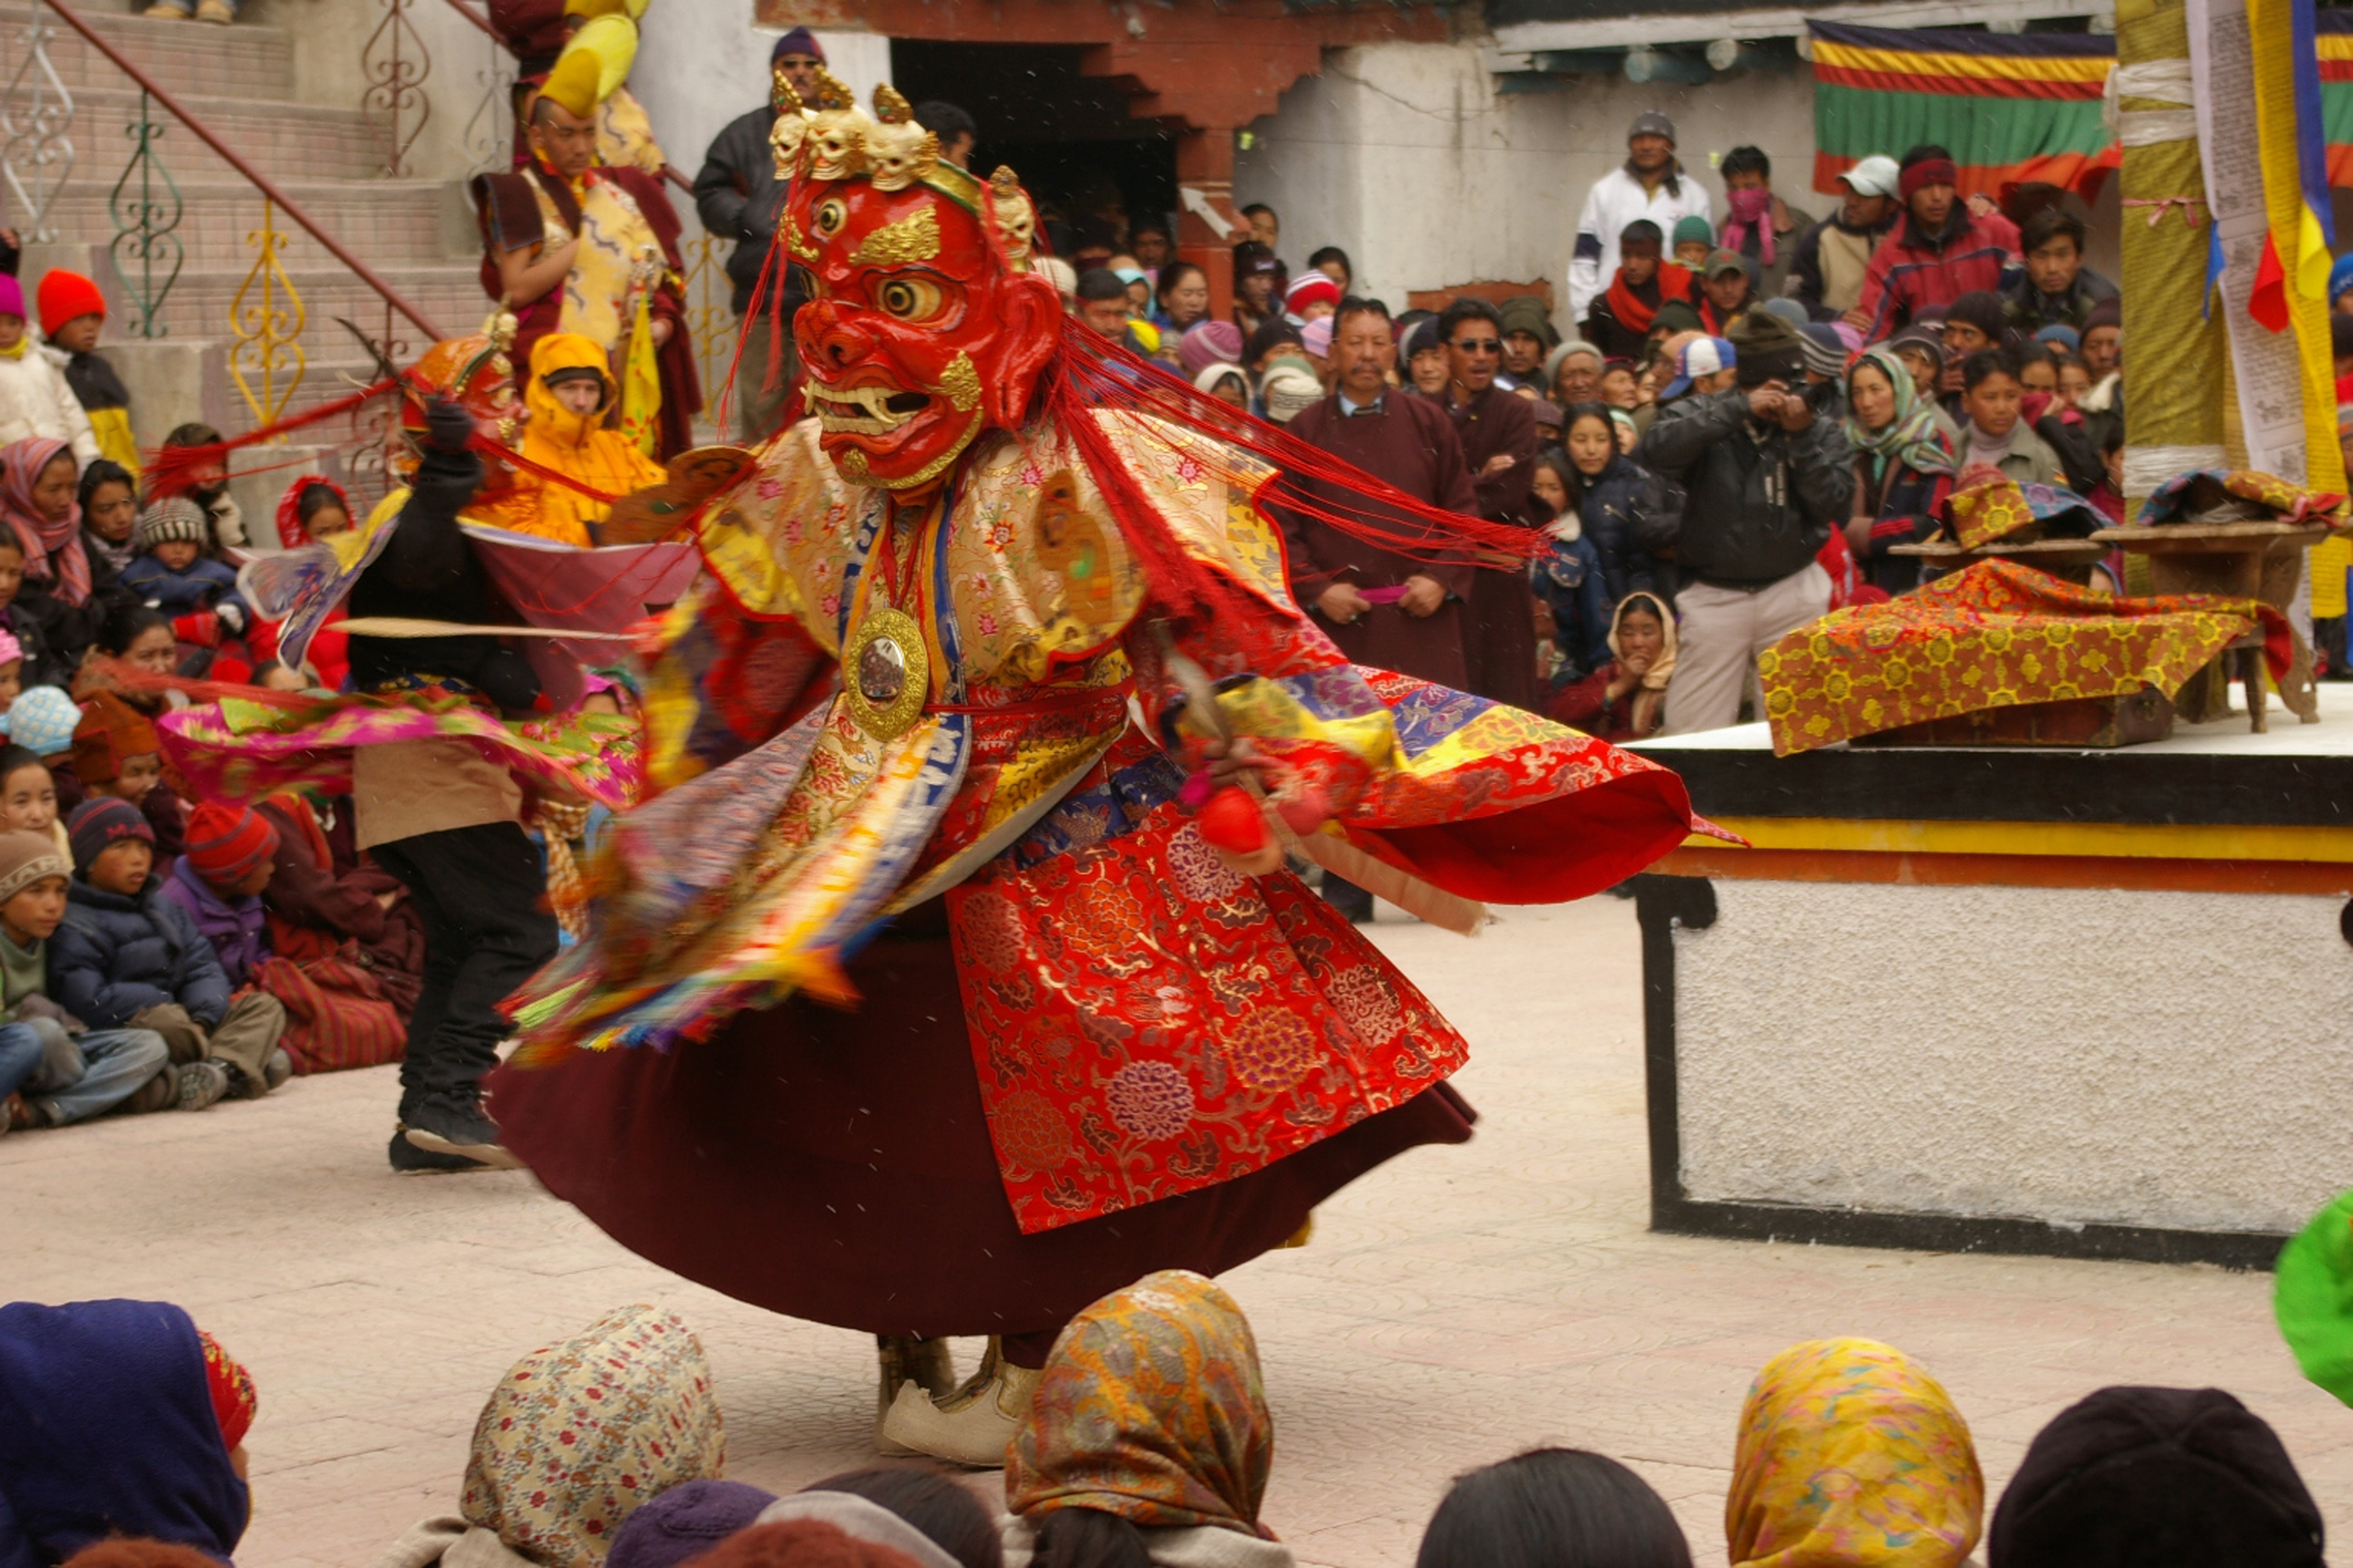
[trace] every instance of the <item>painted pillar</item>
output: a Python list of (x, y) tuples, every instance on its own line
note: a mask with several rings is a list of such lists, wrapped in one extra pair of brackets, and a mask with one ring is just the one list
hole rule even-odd
[(2126, 421), (2126, 486), (2129, 516), (2155, 487), (2185, 468), (2224, 466), (2224, 342), (2222, 321), (2202, 310), (2210, 233), (2204, 170), (2190, 110), (2188, 16), (2182, 0), (2119, 0), (2116, 14), (2123, 153), (2122, 298)]
[[(1176, 140), (1176, 159), (1179, 193), (1177, 248), (1180, 258), (1201, 267), (1209, 280), (1211, 319), (1229, 320), (1233, 308), (1232, 232), (1244, 227), (1232, 201), (1235, 129), (1228, 126), (1187, 127)], [(1216, 226), (1204, 213), (1213, 214), (1225, 226)]]

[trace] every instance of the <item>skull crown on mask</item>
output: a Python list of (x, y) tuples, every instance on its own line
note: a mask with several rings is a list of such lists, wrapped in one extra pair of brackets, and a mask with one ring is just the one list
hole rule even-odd
[(780, 75), (775, 148), (780, 175), (793, 182), (779, 237), (809, 279), (809, 299), (795, 321), (810, 409), (820, 421), (820, 446), (844, 477), (855, 482), (913, 489), (935, 481), (985, 427), (1018, 428), (1060, 336), (1060, 300), (1050, 282), (1029, 269), (1035, 210), (1008, 169), (985, 183), (938, 159), (936, 137), (914, 123), (904, 100), (886, 87), (876, 92), (878, 117), (866, 115), (835, 79), (821, 72), (814, 104), (805, 104)]

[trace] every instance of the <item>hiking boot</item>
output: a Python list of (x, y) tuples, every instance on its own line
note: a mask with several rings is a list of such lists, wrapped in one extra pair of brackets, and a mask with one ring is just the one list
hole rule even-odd
[(522, 1169), (522, 1162), (500, 1144), (497, 1128), (481, 1109), (479, 1092), (469, 1090), (428, 1093), (406, 1119), (405, 1136), (414, 1146), (429, 1152), (464, 1157), (488, 1167), (499, 1169)]
[(133, 1115), (150, 1113), (170, 1109), (176, 1103), (179, 1092), (177, 1069), (167, 1064), (146, 1082), (107, 1110), (106, 1114)]
[(177, 1090), (175, 1109), (185, 1111), (202, 1110), (216, 1103), (230, 1091), (229, 1071), (221, 1064), (209, 1059), (181, 1064), (177, 1069)]
[(293, 1075), (293, 1065), (289, 1053), (282, 1047), (273, 1050), (264, 1063), (266, 1091), (272, 1090), (283, 1086)]
[(4, 1136), (10, 1131), (32, 1126), (34, 1110), (19, 1092), (12, 1092), (0, 1101), (0, 1136)]
[(483, 1163), (459, 1155), (432, 1152), (408, 1141), (406, 1123), (397, 1123), (389, 1143), (388, 1155), (391, 1169), (397, 1173), (448, 1173), (489, 1169)]

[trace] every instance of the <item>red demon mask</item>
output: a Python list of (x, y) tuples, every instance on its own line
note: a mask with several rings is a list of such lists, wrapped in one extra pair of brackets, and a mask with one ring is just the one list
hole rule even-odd
[(1018, 428), (1058, 341), (1060, 300), (1050, 281), (1029, 269), (1035, 210), (1009, 170), (1000, 169), (986, 183), (937, 159), (936, 138), (914, 122), (903, 99), (886, 86), (876, 92), (877, 116), (869, 118), (831, 77), (823, 77), (817, 105), (805, 107), (780, 77), (775, 147), (779, 174), (793, 184), (779, 237), (812, 283), (795, 328), (810, 409), (821, 421), (820, 447), (849, 481), (905, 490), (936, 480), (985, 427)]

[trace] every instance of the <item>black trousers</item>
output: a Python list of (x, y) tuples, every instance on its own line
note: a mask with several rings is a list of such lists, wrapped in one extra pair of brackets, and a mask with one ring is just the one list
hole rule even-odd
[(516, 823), (500, 822), (417, 835), (374, 846), (371, 854), (409, 889), (427, 931), (427, 955), (420, 994), (411, 1020), (401, 1073), (403, 1115), (428, 1092), (470, 1091), (497, 1064), (496, 1048), (511, 1029), (498, 1005), (558, 952), (558, 927), (544, 905), (545, 872), (541, 850)]

